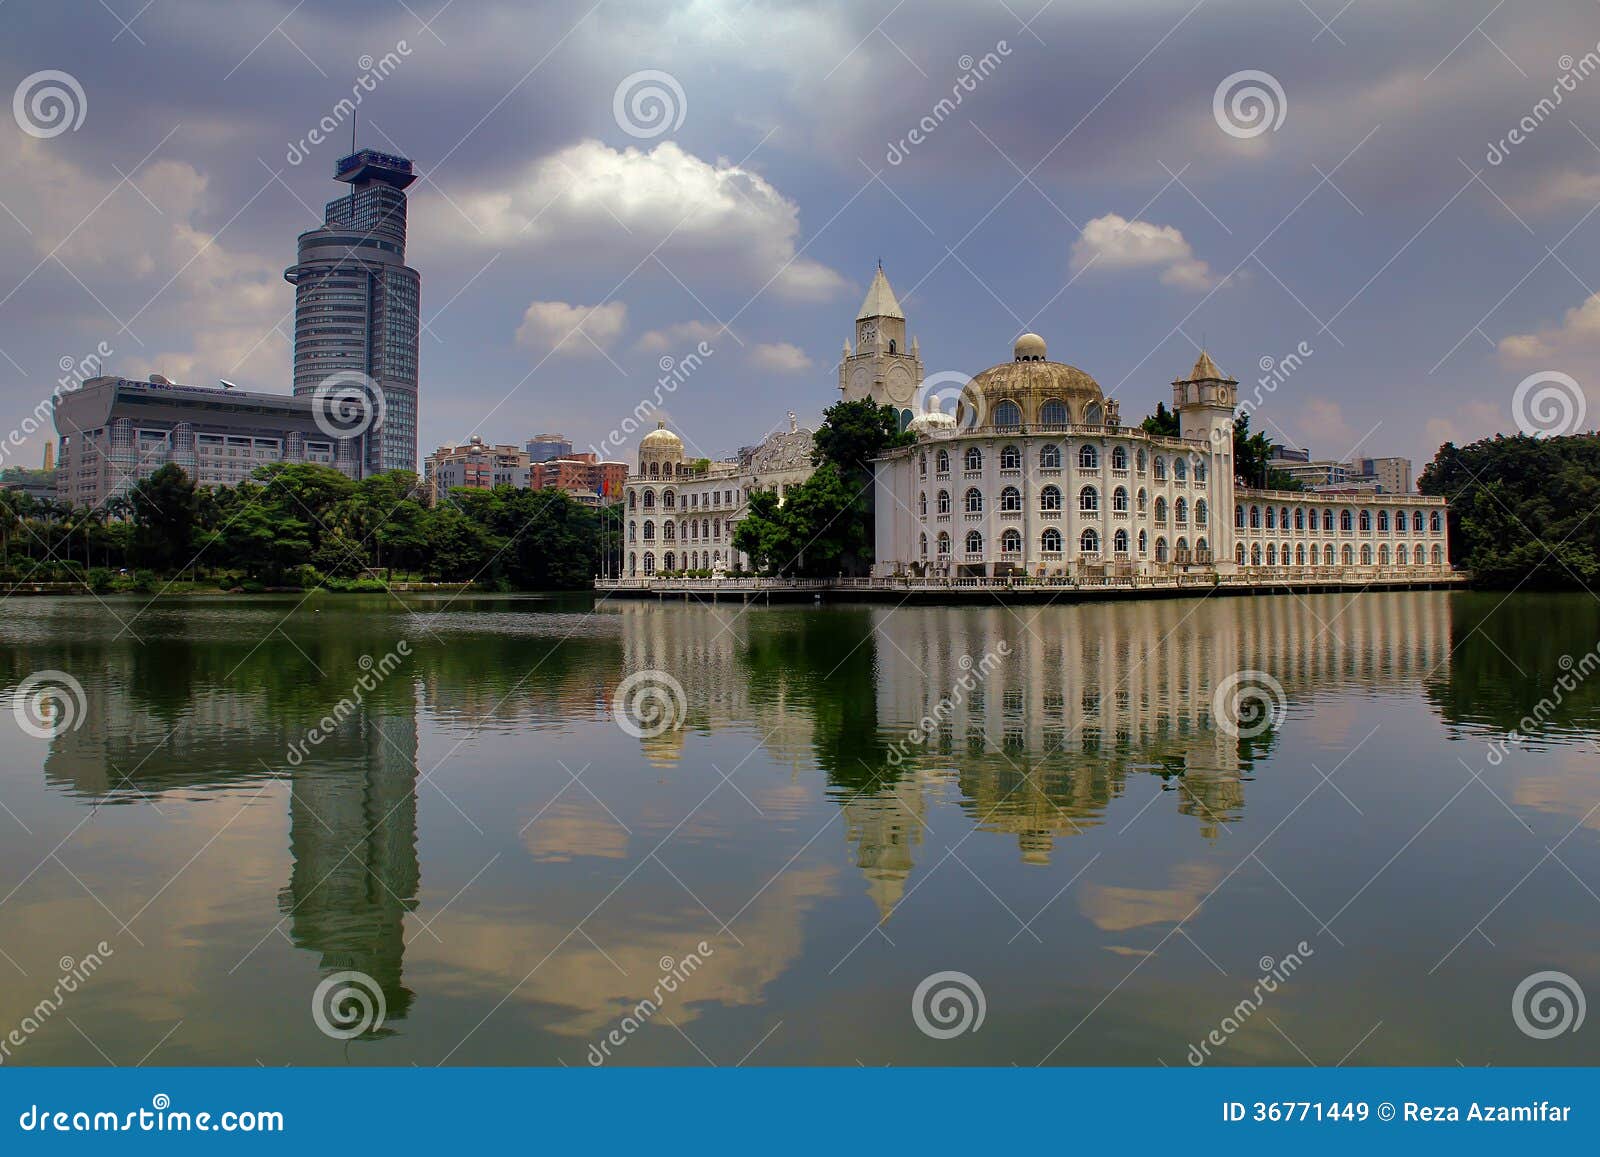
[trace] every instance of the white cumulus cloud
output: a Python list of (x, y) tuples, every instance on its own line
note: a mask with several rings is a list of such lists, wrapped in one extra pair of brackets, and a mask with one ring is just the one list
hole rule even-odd
[(1586, 298), (1581, 304), (1566, 311), (1560, 323), (1542, 326), (1533, 331), (1509, 334), (1497, 343), (1497, 352), (1509, 362), (1529, 362), (1582, 354), (1591, 354), (1600, 350), (1600, 293)]
[(812, 360), (802, 349), (793, 344), (784, 342), (758, 344), (751, 349), (749, 357), (751, 364), (759, 368), (779, 372), (798, 372), (812, 366)]
[(1159, 269), (1161, 283), (1186, 289), (1201, 290), (1210, 288), (1214, 281), (1207, 263), (1195, 257), (1193, 248), (1177, 228), (1136, 219), (1130, 221), (1113, 212), (1089, 221), (1072, 247), (1071, 266), (1075, 273), (1094, 267), (1106, 270)]
[(719, 325), (695, 320), (691, 320), (648, 331), (639, 338), (638, 347), (642, 350), (656, 353), (673, 351), (695, 346), (702, 341), (714, 345), (724, 332)]
[(517, 343), (537, 348), (546, 348), (564, 355), (598, 354), (620, 336), (626, 325), (627, 306), (620, 301), (591, 306), (554, 301), (535, 301), (530, 304), (516, 333)]

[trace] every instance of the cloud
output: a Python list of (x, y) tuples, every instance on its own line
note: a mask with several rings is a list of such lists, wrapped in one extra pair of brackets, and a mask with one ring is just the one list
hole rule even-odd
[(1589, 297), (1577, 307), (1567, 310), (1560, 324), (1543, 326), (1534, 331), (1507, 335), (1497, 345), (1497, 351), (1503, 359), (1513, 362), (1527, 362), (1590, 353), (1600, 350), (1600, 293)]
[(683, 349), (701, 342), (714, 343), (723, 333), (722, 327), (701, 321), (692, 320), (648, 331), (638, 341), (638, 348), (644, 351), (657, 353)]
[(798, 372), (812, 366), (812, 361), (806, 353), (797, 346), (786, 342), (757, 344), (750, 350), (750, 363), (758, 368), (784, 373)]
[(1453, 417), (1435, 417), (1426, 422), (1424, 429), (1427, 444), (1433, 448), (1448, 442), (1463, 445), (1491, 435), (1510, 426), (1508, 393), (1507, 409), (1488, 402), (1469, 401), (1457, 406)]
[(1177, 228), (1139, 220), (1130, 221), (1113, 212), (1089, 221), (1083, 228), (1072, 249), (1071, 268), (1076, 274), (1094, 266), (1105, 270), (1160, 269), (1160, 281), (1164, 284), (1191, 290), (1203, 290), (1212, 287), (1213, 279), (1208, 264), (1196, 258), (1192, 247)]
[(799, 207), (755, 172), (723, 160), (708, 164), (669, 140), (646, 152), (634, 147), (616, 151), (597, 140), (585, 140), (535, 161), (501, 188), (459, 196), (460, 214), (448, 206), (430, 208), (450, 235), (448, 243), (568, 251), (586, 261), (626, 273), (643, 261), (659, 261), (671, 270), (733, 277), (758, 289), (769, 284), (778, 295), (801, 300), (826, 300), (849, 284), (837, 272), (799, 253)]
[(578, 305), (557, 301), (535, 301), (530, 304), (516, 333), (517, 343), (538, 348), (547, 347), (564, 355), (587, 355), (601, 352), (619, 337), (626, 325), (627, 306), (621, 301), (592, 306)]

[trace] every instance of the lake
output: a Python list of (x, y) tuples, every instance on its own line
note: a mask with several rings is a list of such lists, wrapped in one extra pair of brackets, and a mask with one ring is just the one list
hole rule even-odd
[(10, 598), (0, 628), (0, 727), (0, 1035), (4, 1064), (93, 1065), (1309, 1064), (1568, 1065), (1600, 1063), (1600, 1032), (1571, 1032), (1578, 988), (1600, 993), (1600, 682), (1593, 682), (1600, 604), (1586, 595), (1411, 592), (1171, 600), (1030, 607), (704, 606), (555, 597), (274, 596), (177, 599)]

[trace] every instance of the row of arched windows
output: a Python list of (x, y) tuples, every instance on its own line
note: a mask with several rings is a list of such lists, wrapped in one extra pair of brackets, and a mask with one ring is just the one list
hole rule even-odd
[[(1065, 538), (1057, 527), (1045, 528), (1040, 537), (1040, 550), (1044, 555), (1061, 554)], [(1000, 536), (1001, 554), (1020, 554), (1023, 547), (1022, 534), (1015, 528), (1007, 528)], [(1085, 554), (1101, 553), (1102, 537), (1095, 528), (1087, 528), (1080, 534), (1079, 551)], [(985, 541), (981, 532), (972, 529), (966, 533), (963, 543), (965, 553), (970, 556), (982, 555)], [(1112, 536), (1113, 554), (1125, 556), (1129, 553), (1130, 535), (1126, 529), (1118, 529)], [(933, 542), (939, 557), (949, 557), (953, 539), (949, 532), (940, 531)], [(1168, 562), (1168, 541), (1163, 535), (1156, 538), (1155, 557), (1158, 562)], [(1138, 535), (1138, 551), (1141, 556), (1148, 553), (1148, 532), (1140, 531)], [(1187, 539), (1179, 538), (1175, 546), (1180, 559), (1187, 559), (1189, 548)], [(924, 559), (929, 555), (929, 536), (925, 533), (919, 537), (919, 552)], [(1196, 549), (1203, 554), (1209, 550), (1208, 541), (1203, 537), (1197, 540)]]
[[(1247, 509), (1243, 504), (1236, 505), (1235, 524), (1238, 529), (1290, 529), (1291, 512), (1288, 507), (1262, 507), (1253, 504)], [(1371, 532), (1376, 524), (1377, 533), (1389, 533), (1391, 529), (1391, 513), (1387, 510), (1372, 511), (1364, 508), (1357, 513), (1343, 508), (1337, 515), (1338, 530), (1349, 532), (1357, 528), (1364, 533)], [(1421, 509), (1411, 512), (1409, 521), (1412, 533), (1442, 533), (1444, 519), (1440, 511), (1434, 510), (1425, 517)], [(1319, 524), (1319, 511), (1296, 507), (1292, 513), (1293, 530), (1316, 532)], [(1325, 533), (1335, 530), (1335, 511), (1329, 508), (1320, 511), (1320, 526)], [(1408, 521), (1406, 511), (1395, 511), (1393, 515), (1393, 533), (1406, 534)]]
[[(1038, 456), (1040, 469), (1060, 469), (1062, 465), (1062, 448), (1053, 442), (1039, 448)], [(1097, 446), (1086, 444), (1079, 447), (1076, 458), (1079, 469), (1100, 469), (1101, 451)], [(1022, 466), (1022, 450), (1012, 443), (1001, 449), (999, 459), (1001, 471), (1020, 470)], [(962, 467), (967, 473), (983, 470), (984, 454), (980, 447), (970, 446), (961, 455)], [(1171, 477), (1177, 481), (1186, 481), (1191, 473), (1190, 459), (1179, 456), (1171, 460)], [(1119, 445), (1111, 448), (1110, 465), (1113, 470), (1124, 471), (1128, 469), (1129, 457), (1126, 447)], [(952, 459), (949, 449), (941, 448), (934, 455), (934, 468), (937, 474), (946, 475), (950, 472)], [(1195, 457), (1192, 464), (1192, 473), (1196, 482), (1204, 482), (1209, 477), (1205, 458)], [(1154, 478), (1165, 481), (1168, 476), (1168, 458), (1157, 454), (1154, 458)], [(1140, 447), (1134, 456), (1137, 471), (1142, 474), (1146, 468), (1146, 451)], [(919, 458), (919, 475), (926, 478), (929, 466), (928, 455), (925, 451)]]
[[(1093, 485), (1085, 485), (1078, 491), (1078, 510), (1085, 514), (1097, 514), (1101, 508), (1101, 492)], [(1006, 486), (1000, 491), (998, 509), (1002, 512), (1020, 512), (1022, 508), (1022, 493), (1016, 486)], [(1040, 509), (1045, 512), (1062, 510), (1062, 491), (1058, 486), (1048, 485), (1040, 489)], [(968, 487), (963, 496), (963, 510), (969, 514), (981, 513), (985, 506), (985, 497), (977, 487)], [(1190, 507), (1187, 498), (1179, 497), (1170, 505), (1174, 523), (1185, 524), (1189, 521)], [(1129, 494), (1126, 488), (1118, 486), (1112, 492), (1112, 511), (1122, 513), (1129, 511)], [(1195, 525), (1204, 526), (1208, 524), (1209, 510), (1206, 499), (1196, 499), (1193, 505)], [(951, 514), (951, 493), (941, 488), (936, 495), (936, 514)], [(1156, 496), (1153, 515), (1158, 524), (1166, 522), (1169, 509), (1166, 497)], [(927, 517), (928, 495), (922, 491), (918, 497), (919, 517)], [(1144, 514), (1147, 508), (1147, 493), (1142, 487), (1137, 496), (1138, 512)]]
[[(688, 551), (679, 555), (667, 550), (661, 557), (661, 570), (670, 572), (676, 569), (680, 562), (685, 569), (692, 570), (711, 569), (722, 566), (724, 562), (723, 551)], [(643, 575), (653, 575), (657, 569), (657, 558), (653, 552), (648, 551), (643, 554)], [(640, 573), (638, 556), (630, 553), (628, 557), (628, 571), (631, 576)]]
[[(1059, 399), (1048, 399), (1039, 407), (1039, 423), (1048, 427), (1066, 427), (1069, 423), (1069, 411), (1066, 403)], [(999, 402), (994, 408), (993, 425), (1004, 428), (1020, 427), (1023, 422), (1022, 408), (1013, 400), (1007, 399)], [(1083, 410), (1082, 420), (1085, 425), (1097, 426), (1106, 424), (1104, 407), (1097, 401), (1091, 401)]]
[[(721, 538), (723, 533), (722, 518), (709, 519), (691, 519), (684, 521), (681, 525), (669, 519), (660, 523), (660, 538), (670, 541), (677, 537), (689, 540)], [(643, 541), (653, 541), (656, 537), (656, 522), (647, 519), (643, 525)], [(639, 537), (639, 524), (631, 519), (628, 524), (628, 541), (636, 541)]]
[[(682, 508), (734, 506), (735, 490), (728, 489), (700, 492), (683, 496)], [(649, 489), (630, 489), (628, 493), (628, 509), (633, 510), (642, 505), (645, 510), (654, 509), (657, 505), (656, 491)], [(672, 488), (661, 491), (659, 503), (662, 508), (675, 509), (678, 505), (678, 496)]]
[[(1390, 544), (1379, 543), (1375, 552), (1372, 544), (1363, 543), (1358, 550), (1350, 544), (1345, 544), (1337, 554), (1333, 544), (1297, 544), (1291, 549), (1291, 544), (1254, 544), (1247, 551), (1244, 543), (1238, 543), (1235, 550), (1236, 562), (1241, 565), (1264, 566), (1320, 566), (1331, 567), (1336, 565), (1355, 566), (1358, 558), (1361, 566), (1377, 565), (1382, 567), (1391, 566)], [(1433, 565), (1442, 566), (1444, 562), (1443, 546), (1435, 543), (1431, 549), (1420, 543), (1411, 552), (1403, 542), (1397, 546), (1393, 554), (1394, 566), (1426, 565), (1430, 558)]]

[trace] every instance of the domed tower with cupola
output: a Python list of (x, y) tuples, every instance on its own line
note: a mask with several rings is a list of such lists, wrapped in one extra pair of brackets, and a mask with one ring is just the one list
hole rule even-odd
[(916, 339), (908, 338), (906, 319), (880, 262), (855, 321), (854, 345), (845, 341), (839, 368), (839, 385), (842, 401), (870, 399), (881, 405), (892, 405), (900, 414), (902, 429), (914, 418), (916, 392), (924, 377), (923, 365)]
[(1206, 351), (1202, 349), (1189, 377), (1173, 381), (1173, 408), (1179, 420), (1180, 436), (1186, 440), (1204, 441), (1220, 456), (1226, 456), (1231, 470), (1232, 436), (1237, 398), (1237, 381), (1225, 376)]
[(658, 420), (658, 427), (640, 439), (638, 450), (638, 477), (654, 479), (658, 478), (671, 479), (680, 474), (684, 456), (683, 444), (679, 436), (667, 428), (664, 421)]

